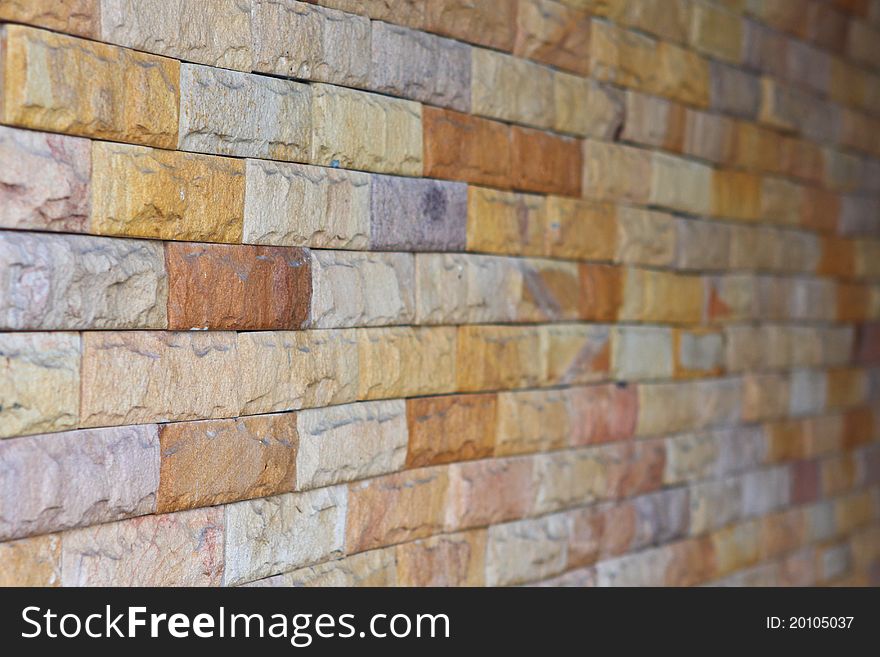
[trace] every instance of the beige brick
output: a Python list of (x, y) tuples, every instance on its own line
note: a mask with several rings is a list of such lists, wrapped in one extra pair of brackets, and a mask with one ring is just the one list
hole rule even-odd
[(372, 399), (404, 397), (451, 392), (455, 389), (456, 359), (455, 355), (456, 333), (454, 327), (394, 327), (361, 330), (358, 335), (358, 346), (360, 377), (358, 392), (360, 399)]
[(493, 253), (523, 255), (543, 255), (546, 220), (545, 215), (545, 196), (516, 193), (474, 186), (469, 186), (468, 191), (467, 250)]
[(414, 289), (414, 263), (412, 254), (396, 253), (367, 253), (320, 251), (314, 251), (310, 253), (311, 263), (312, 295), (308, 326), (316, 328), (334, 328), (360, 326), (381, 326), (413, 323), (415, 312)]
[(215, 586), (220, 585), (224, 567), (223, 560), (224, 528), (222, 508), (214, 507), (172, 514), (141, 517), (66, 532), (62, 535), (61, 546), (62, 586)]
[(179, 63), (174, 60), (22, 26), (7, 25), (2, 28), (4, 46), (1, 65), (3, 70), (2, 115), (4, 123), (34, 129), (169, 148), (177, 145), (179, 83)]
[(8, 0), (0, 4), (0, 20), (35, 25), (55, 31), (91, 38), (99, 37), (99, 0), (68, 0), (61, 2), (54, 0)]
[(248, 2), (241, 0), (220, 0), (214, 3), (206, 3), (195, 0), (100, 0), (101, 40), (122, 46), (206, 65), (248, 71), (252, 70), (251, 24), (251, 8)]
[(553, 76), (554, 108), (555, 108), (553, 129), (559, 132), (601, 139), (611, 139), (623, 121), (624, 110), (621, 93), (612, 88), (601, 85), (587, 78), (556, 71)]
[(546, 253), (552, 257), (610, 261), (614, 259), (618, 249), (618, 223), (615, 208), (609, 204), (595, 202), (558, 196), (548, 196), (546, 203), (547, 230), (546, 235)]
[(397, 572), (397, 585), (402, 586), (482, 586), (484, 582), (486, 530), (473, 530), (465, 532), (442, 535), (403, 544), (396, 547)]
[(472, 81), (471, 112), (482, 116), (544, 128), (552, 127), (555, 119), (554, 110), (553, 72), (549, 69), (524, 59), (485, 49), (474, 49), (472, 57)]
[(330, 331), (254, 332), (237, 334), (237, 349), (240, 366), (240, 380), (236, 381), (244, 414), (254, 414), (346, 403), (357, 400), (358, 382), (358, 362), (357, 331), (351, 329)]
[(655, 153), (653, 157), (651, 183), (650, 202), (663, 207), (695, 214), (708, 214), (711, 210), (712, 169), (706, 165), (662, 153)]
[(552, 324), (541, 327), (543, 346), (546, 351), (546, 382), (552, 385), (586, 383), (608, 378), (610, 371), (611, 349), (609, 327), (591, 324)]
[(644, 31), (673, 41), (680, 42), (686, 39), (689, 22), (691, 3), (686, 0), (615, 0), (611, 2), (599, 0), (594, 7), (586, 7), (614, 22)]
[(0, 368), (5, 373), (0, 379), (0, 436), (10, 436), (68, 429), (76, 426), (79, 418), (80, 398), (80, 338), (78, 334), (64, 333), (0, 333)]
[(406, 407), (404, 400), (359, 403), (299, 411), (296, 417), (299, 439), (297, 459), (297, 487), (301, 490), (357, 480), (397, 471), (403, 468), (406, 457), (408, 434), (407, 430)]
[(256, 587), (388, 587), (398, 585), (395, 547), (367, 551), (299, 569), (253, 582), (246, 585)]
[(465, 391), (495, 390), (537, 386), (546, 378), (546, 370), (540, 334), (536, 327), (475, 326), (461, 326), (458, 331), (456, 365), (458, 390)]
[(698, 276), (659, 271), (630, 268), (626, 272), (623, 305), (620, 312), (620, 318), (626, 320), (652, 322), (687, 323), (696, 323), (702, 321), (704, 298), (704, 287), (702, 279)]
[(236, 416), (239, 410), (238, 394), (239, 378), (234, 334), (221, 332), (145, 332), (91, 332), (83, 334), (83, 381), (81, 425), (87, 427), (122, 425), (158, 421), (203, 419)]
[(535, 458), (534, 475), (535, 500), (532, 511), (536, 514), (546, 513), (594, 502), (606, 496), (607, 476), (601, 454), (597, 449), (579, 449), (540, 454)]
[(417, 103), (329, 85), (317, 84), (312, 86), (313, 122), (312, 147), (310, 161), (315, 164), (413, 176), (422, 174), (422, 140), (421, 105)]
[(690, 382), (641, 383), (638, 388), (638, 419), (636, 431), (638, 436), (659, 435), (732, 424), (740, 420), (741, 407), (745, 404), (740, 379), (715, 379)]
[(61, 582), (61, 543), (59, 535), (45, 535), (0, 543), (0, 587), (24, 586), (31, 587), (42, 587), (59, 586)]
[(343, 554), (348, 493), (344, 485), (314, 490), (229, 504), (218, 512), (225, 513), (225, 562), (224, 585), (239, 584), (333, 558)]
[(535, 390), (530, 391), (502, 392), (498, 394), (498, 406), (495, 445), (496, 456), (503, 456), (559, 449), (567, 445), (571, 431), (567, 396), (563, 390)]
[(744, 41), (743, 18), (712, 3), (703, 1), (692, 3), (689, 42), (699, 52), (733, 63), (739, 63), (742, 59)]
[(612, 372), (615, 378), (622, 380), (633, 380), (670, 378), (673, 374), (673, 342), (671, 329), (658, 327), (621, 327), (612, 328)]
[(363, 17), (291, 0), (278, 1), (258, 0), (253, 5), (254, 71), (354, 87), (363, 87), (367, 82), (370, 65), (370, 21)]
[(531, 0), (519, 3), (517, 14), (517, 33), (514, 45), (514, 54), (519, 57), (527, 58), (582, 75), (587, 75), (589, 71), (590, 29), (590, 15), (584, 11), (568, 7), (561, 3), (551, 0)]
[(364, 173), (289, 163), (282, 163), (248, 159), (246, 166), (243, 243), (361, 250), (367, 247), (370, 231), (370, 176)]
[(161, 150), (121, 144), (94, 142), (92, 150), (93, 175), (91, 231), (98, 234), (194, 241), (228, 242), (235, 243), (241, 240), (244, 209), (244, 166), (240, 160)]
[(651, 191), (650, 181), (652, 177), (653, 158), (650, 151), (612, 143), (589, 140), (583, 142), (583, 166), (582, 193), (584, 197), (613, 201), (626, 201), (643, 204), (648, 204)]
[(225, 155), (295, 161), (308, 161), (312, 137), (312, 90), (310, 86), (292, 81), (191, 64), (182, 64), (181, 69), (180, 132), (177, 148), (183, 150)]
[(486, 560), (486, 586), (497, 586), (520, 583), (545, 578), (561, 572), (565, 568), (567, 556), (568, 526), (565, 516), (553, 515), (539, 518), (524, 520), (489, 527), (488, 534)]
[(625, 264), (636, 264), (648, 266), (671, 266), (675, 260), (676, 244), (675, 219), (669, 214), (625, 206), (617, 207), (617, 239), (616, 260)]

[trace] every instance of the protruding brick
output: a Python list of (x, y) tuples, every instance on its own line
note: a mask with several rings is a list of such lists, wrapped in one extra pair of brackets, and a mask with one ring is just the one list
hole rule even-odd
[(5, 374), (0, 380), (0, 436), (11, 436), (69, 429), (78, 425), (80, 404), (80, 335), (73, 333), (0, 333), (0, 368)]
[(350, 553), (426, 537), (442, 530), (448, 485), (447, 469), (434, 467), (407, 471), (349, 485), (345, 548)]
[(95, 142), (92, 148), (93, 171), (91, 232), (108, 235), (194, 241), (237, 242), (241, 240), (244, 209), (244, 166), (240, 160), (153, 149), (127, 145)]
[(706, 2), (696, 2), (691, 5), (691, 20), (689, 42), (697, 51), (735, 64), (741, 61), (744, 43), (743, 20), (741, 16), (710, 3)]
[(497, 410), (497, 400), (494, 394), (460, 395), (415, 398), (406, 400), (407, 425), (409, 434), (406, 461), (408, 468), (490, 457), (495, 447), (495, 433)]
[(180, 65), (177, 61), (109, 45), (16, 25), (5, 25), (2, 29), (4, 51), (0, 65), (3, 69), (2, 114), (4, 123), (34, 129), (169, 148), (177, 146)]
[[(284, 160), (305, 161), (309, 158), (312, 140), (312, 87), (296, 82), (234, 71), (184, 63), (181, 67), (180, 134), (177, 147), (183, 150), (214, 154)], [(256, 106), (262, 108), (258, 114), (253, 113)]]
[(291, 413), (228, 419), (166, 424), (160, 427), (161, 463), (158, 497), (158, 513), (165, 513), (190, 508), (216, 505), (239, 500), (275, 495), (294, 490), (298, 441), (295, 419)]
[(531, 191), (579, 197), (581, 190), (582, 155), (580, 142), (572, 138), (555, 136), (544, 131), (511, 126), (511, 165), (513, 169), (510, 182), (514, 188)]
[(424, 152), (424, 176), (444, 178), (498, 187), (510, 187), (511, 152), (509, 128), (506, 124), (473, 116), (425, 106), (423, 110)]
[(352, 481), (394, 472), (403, 468), (406, 457), (408, 437), (404, 400), (359, 403), (299, 411), (296, 416), (299, 438), (297, 461), (297, 489), (305, 489)]
[(205, 419), (238, 415), (238, 388), (240, 384), (234, 334), (218, 332), (203, 333), (145, 332), (91, 332), (83, 334), (82, 377), (89, 384), (83, 386), (81, 409), (81, 427), (123, 425), (159, 421)]
[(158, 483), (159, 444), (155, 425), (77, 431), (0, 441), (0, 466), (3, 472), (0, 502), (0, 536), (3, 540), (36, 534), (43, 534), (74, 527), (96, 524), (155, 512)]
[(323, 84), (311, 85), (313, 123), (310, 162), (321, 165), (412, 176), (421, 175), (423, 158), (422, 137), (422, 107), (419, 103)]
[(84, 232), (90, 210), (91, 148), (89, 141), (80, 138), (21, 130), (0, 126), (0, 222), (0, 227), (68, 232)]
[(351, 87), (362, 87), (366, 85), (370, 71), (370, 44), (371, 34), (370, 21), (362, 17), (291, 0), (280, 2), (258, 0), (252, 7), (254, 43), (254, 71), (296, 78), (331, 83)]

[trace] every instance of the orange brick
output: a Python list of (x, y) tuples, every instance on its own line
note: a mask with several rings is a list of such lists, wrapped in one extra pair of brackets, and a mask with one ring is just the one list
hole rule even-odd
[(821, 275), (840, 277), (851, 277), (855, 275), (856, 259), (855, 242), (849, 239), (833, 236), (827, 236), (821, 239), (822, 254), (817, 273)]
[(561, 137), (539, 130), (511, 126), (511, 163), (512, 169), (511, 182), (514, 187), (522, 190), (571, 196), (579, 196), (581, 188), (582, 158), (580, 141), (572, 138)]
[(623, 286), (625, 270), (620, 267), (609, 265), (586, 263), (581, 263), (579, 272), (582, 298), (580, 316), (584, 320), (611, 322), (616, 320), (623, 301)]
[(509, 129), (506, 124), (457, 112), (424, 106), (422, 119), (424, 134), (424, 175), (428, 177), (445, 178), (505, 188), (510, 186), (511, 147)]
[(480, 394), (414, 398), (407, 400), (407, 421), (409, 438), (406, 464), (409, 468), (490, 457), (494, 451), (496, 424), (497, 400), (495, 394)]

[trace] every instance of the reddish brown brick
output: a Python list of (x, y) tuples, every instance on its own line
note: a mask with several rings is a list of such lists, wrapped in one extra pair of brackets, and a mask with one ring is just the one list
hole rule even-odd
[(524, 517), (530, 510), (533, 496), (532, 483), (532, 459), (528, 457), (510, 457), (456, 464), (449, 467), (449, 488), (445, 527), (450, 530), (462, 529), (499, 523)]
[(500, 50), (510, 51), (513, 46), (517, 8), (517, 0), (432, 0), (424, 3), (424, 29), (456, 39)]
[(579, 197), (581, 188), (582, 156), (580, 141), (572, 138), (561, 137), (539, 130), (511, 126), (511, 146), (512, 184), (514, 188), (530, 191)]
[(425, 177), (443, 178), (505, 188), (510, 187), (511, 150), (509, 129), (506, 124), (457, 112), (424, 106), (422, 118), (424, 134), (423, 150), (424, 172)]
[(415, 467), (491, 457), (494, 449), (496, 427), (497, 399), (495, 394), (474, 394), (416, 398), (408, 399), (406, 405), (407, 410), (408, 440), (407, 467)]
[(311, 276), (306, 252), (299, 248), (243, 245), (195, 244), (170, 242), (166, 246), (166, 260), (169, 278), (168, 329), (190, 329), (194, 328), (251, 330), (258, 329), (299, 329), (308, 316), (311, 290)]
[(580, 267), (581, 303), (580, 318), (586, 320), (610, 322), (616, 320), (623, 300), (624, 269), (615, 266), (589, 263), (581, 263)]

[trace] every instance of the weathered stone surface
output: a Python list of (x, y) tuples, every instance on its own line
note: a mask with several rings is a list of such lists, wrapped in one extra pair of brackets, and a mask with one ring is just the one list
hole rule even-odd
[(617, 326), (612, 329), (612, 372), (617, 379), (626, 380), (657, 379), (670, 378), (673, 373), (673, 338), (671, 329), (658, 327)]
[(784, 417), (788, 412), (790, 404), (791, 387), (788, 374), (772, 373), (758, 374), (747, 374), (743, 379), (742, 386), (743, 390), (742, 413), (742, 419), (748, 422), (753, 422)]
[(754, 233), (750, 227), (735, 227), (724, 223), (680, 218), (675, 221), (676, 267), (681, 270), (725, 270), (731, 265), (731, 252), (740, 232), (747, 234)]
[(622, 383), (593, 386), (568, 388), (565, 392), (569, 407), (571, 430), (571, 442), (573, 446), (624, 440), (632, 436), (635, 432), (638, 413), (638, 395), (636, 386)]
[(62, 586), (215, 586), (220, 585), (224, 567), (223, 560), (224, 540), (223, 509), (215, 507), (172, 514), (141, 517), (70, 531), (62, 535), (61, 546)]
[(472, 54), (471, 109), (473, 113), (491, 118), (544, 128), (552, 127), (554, 120), (553, 70), (524, 59), (486, 49), (475, 49)]
[(671, 215), (627, 206), (617, 208), (616, 214), (617, 224), (617, 242), (616, 260), (625, 264), (637, 264), (647, 266), (671, 266), (675, 260), (676, 246), (675, 220)]
[(698, 323), (702, 319), (704, 300), (704, 286), (701, 277), (651, 270), (628, 268), (626, 273), (622, 307), (620, 311), (620, 319), (649, 322)]
[(358, 373), (357, 331), (349, 330), (238, 333), (237, 340), (241, 378), (238, 383), (242, 414), (257, 414), (351, 402), (357, 399)]
[(652, 154), (650, 203), (667, 208), (697, 214), (708, 214), (711, 210), (712, 169), (707, 165), (667, 154), (657, 152)]
[(680, 484), (690, 481), (711, 478), (720, 471), (718, 464), (720, 446), (719, 433), (708, 431), (703, 432), (679, 434), (666, 440), (666, 456), (664, 476), (664, 484), (671, 485)]
[(158, 495), (158, 513), (166, 513), (184, 509), (215, 505), (250, 498), (265, 497), (294, 490), (298, 441), (296, 421), (291, 413), (228, 419), (166, 424), (160, 427), (161, 462)]
[(184, 63), (181, 67), (180, 128), (177, 147), (182, 150), (224, 155), (295, 161), (308, 161), (313, 137), (313, 88), (301, 83), (223, 69)]
[(486, 534), (486, 530), (474, 530), (465, 532), (437, 536), (396, 546), (397, 574), (397, 586), (482, 586), (484, 582)]
[(55, 0), (5, 0), (0, 6), (0, 20), (37, 25), (44, 28), (85, 37), (94, 38), (99, 36), (99, 0), (66, 0), (62, 3)]
[(716, 379), (690, 382), (647, 383), (638, 385), (638, 419), (636, 430), (637, 436), (661, 435), (716, 426), (730, 425), (740, 421), (742, 408), (744, 404), (742, 385), (740, 379)]
[(235, 585), (287, 571), (342, 555), (344, 547), (346, 515), (348, 501), (348, 491), (343, 485), (315, 490), (245, 501), (225, 506), (220, 512), (225, 514), (225, 564), (224, 585)]
[(2, 64), (4, 81), (2, 114), (4, 123), (34, 129), (169, 148), (174, 148), (177, 141), (179, 84), (179, 63), (174, 60), (22, 26), (6, 24), (3, 29), (4, 49)]
[(311, 308), (307, 325), (316, 328), (333, 328), (363, 326), (381, 326), (412, 323), (415, 315), (413, 255), (406, 253), (378, 253), (319, 251), (312, 251), (310, 255), (311, 269)]
[(586, 78), (557, 71), (553, 77), (554, 99), (554, 118), (553, 129), (560, 132), (601, 139), (611, 139), (623, 123), (624, 111), (623, 96), (619, 91)]
[(680, 378), (720, 375), (724, 369), (724, 336), (721, 332), (711, 329), (675, 329), (673, 333), (675, 370), (675, 375)]
[(202, 329), (220, 330), (291, 329), (300, 327), (308, 320), (311, 294), (311, 260), (309, 254), (295, 247), (253, 246), (169, 242), (164, 246), (168, 271), (168, 327), (173, 330)]
[(556, 451), (537, 455), (534, 460), (533, 478), (534, 496), (533, 513), (541, 514), (590, 503), (607, 498), (614, 492), (610, 490), (609, 474), (605, 472), (607, 456), (603, 457), (603, 453), (596, 448), (586, 449)]
[(418, 29), (424, 29), (425, 12), (426, 8), (423, 0), (307, 0), (308, 2), (354, 14), (365, 16), (375, 20), (381, 20)]
[(686, 109), (683, 105), (655, 96), (629, 90), (625, 94), (626, 107), (625, 112), (626, 119), (620, 137), (623, 141), (635, 143), (641, 146), (649, 146), (676, 152), (681, 151), (686, 127)]
[(512, 126), (510, 131), (511, 137), (511, 183), (514, 188), (530, 191), (579, 197), (581, 190), (582, 153), (580, 141), (573, 138), (557, 136), (544, 131)]
[(90, 209), (90, 187), (91, 169), (90, 144), (86, 139), (22, 130), (0, 126), (0, 227), (69, 232), (84, 232)]
[[(467, 251), (474, 251), (518, 255), (543, 255), (545, 251), (545, 237), (548, 197), (503, 191), (470, 185), (468, 189), (467, 230)], [(558, 215), (566, 214), (565, 209), (559, 208)], [(565, 220), (560, 218), (560, 225)]]
[(541, 62), (585, 76), (589, 71), (589, 52), (590, 16), (586, 12), (547, 0), (533, 0), (519, 3), (517, 15), (517, 32), (514, 47), (514, 55)]
[(322, 84), (311, 85), (313, 125), (310, 162), (314, 164), (412, 176), (422, 175), (423, 148), (422, 143), (422, 108), (420, 103)]
[(490, 527), (488, 531), (486, 559), (486, 585), (493, 586), (521, 583), (526, 581), (542, 579), (556, 574), (565, 568), (567, 556), (568, 526), (566, 518), (561, 515), (552, 515), (539, 518), (518, 521)]
[(604, 321), (614, 321), (618, 318), (619, 312), (623, 302), (624, 286), (627, 270), (623, 268), (609, 265), (586, 263), (580, 263), (580, 271), (582, 300), (580, 317), (585, 320)]
[(406, 399), (408, 438), (406, 463), (408, 467), (418, 467), (467, 460), (491, 457), (495, 446), (497, 407), (498, 402), (494, 394), (456, 395)]
[(700, 52), (719, 59), (731, 62), (735, 64), (740, 63), (745, 43), (743, 28), (743, 21), (741, 16), (710, 3), (698, 3), (691, 4), (691, 21), (689, 39), (690, 45)]
[(423, 107), (424, 153), (424, 176), (461, 180), (482, 185), (505, 187), (510, 186), (510, 132), (507, 124), (456, 112), (429, 107)]
[(252, 70), (251, 24), (251, 4), (244, 0), (222, 0), (212, 4), (189, 0), (99, 0), (100, 6), (101, 40), (122, 46), (206, 65), (248, 71)]
[(246, 584), (245, 586), (256, 587), (388, 587), (398, 585), (395, 548), (391, 547), (363, 552), (303, 568)]
[(289, 163), (282, 163), (259, 160), (248, 160), (246, 166), (243, 242), (248, 243), (360, 250), (367, 247), (370, 233), (370, 176), (364, 173)]
[(422, 538), (439, 532), (443, 526), (448, 484), (447, 469), (443, 467), (435, 467), (407, 471), (349, 485), (345, 548), (349, 553)]
[(130, 427), (75, 431), (0, 441), (0, 538), (4, 540), (100, 523), (155, 512), (158, 483), (159, 442), (154, 424)]
[(29, 587), (42, 587), (59, 586), (61, 582), (61, 542), (58, 535), (46, 535), (0, 543), (0, 587), (24, 586)]
[(376, 91), (466, 112), (471, 108), (471, 47), (459, 42), (418, 31), (375, 21), (372, 25), (372, 59), (369, 78), (369, 88)]
[(565, 393), (559, 390), (528, 390), (522, 391), (498, 393), (498, 406), (495, 445), (495, 455), (504, 456), (537, 452), (558, 449), (567, 445), (571, 429), (571, 425)]
[(615, 83), (619, 85), (649, 91), (656, 87), (658, 44), (656, 40), (645, 35), (628, 30), (609, 22), (593, 21), (591, 25), (590, 50), (591, 77), (602, 81)]
[[(504, 51), (511, 51), (514, 42), (517, 4), (514, 0), (443, 0), (424, 3), (424, 29), (464, 41)], [(382, 4), (387, 4), (387, 0), (382, 0)]]
[(449, 485), (445, 516), (445, 527), (450, 530), (484, 526), (520, 518), (528, 514), (532, 505), (532, 459), (527, 457), (510, 457), (451, 464), (448, 470)]
[(650, 151), (633, 147), (587, 139), (583, 143), (583, 163), (582, 194), (586, 197), (612, 201), (627, 201), (643, 204), (648, 204), (650, 186), (645, 183), (651, 179), (653, 162)]
[(407, 449), (407, 427), (404, 400), (357, 403), (318, 409), (303, 410), (297, 413), (296, 422), (299, 434), (299, 448), (297, 458), (297, 488), (301, 490), (357, 480), (397, 471), (403, 468)]
[(80, 335), (71, 333), (0, 333), (0, 370), (5, 374), (0, 379), (0, 436), (11, 436), (69, 429), (78, 425), (80, 403)]
[(611, 349), (609, 327), (590, 324), (550, 324), (541, 326), (542, 340), (546, 354), (546, 383), (553, 385), (586, 383), (608, 378), (610, 371)]
[(612, 260), (618, 252), (618, 236), (620, 232), (615, 208), (609, 204), (595, 202), (558, 196), (548, 196), (546, 203), (546, 215), (547, 225), (545, 250), (547, 255), (554, 257), (589, 260)]
[(302, 79), (319, 81), (352, 87), (363, 87), (367, 82), (370, 70), (370, 21), (363, 17), (289, 0), (281, 1), (259, 0), (253, 4), (254, 71)]
[(241, 241), (244, 207), (244, 165), (238, 160), (116, 144), (95, 142), (92, 147), (93, 170), (91, 232), (108, 235), (155, 238), (192, 241), (237, 242)]
[(686, 0), (617, 0), (613, 2), (587, 0), (579, 3), (586, 9), (593, 9), (596, 14), (606, 17), (613, 22), (677, 42), (685, 42), (688, 32), (690, 3)]
[(83, 386), (81, 405), (81, 427), (123, 425), (159, 421), (205, 419), (236, 416), (239, 410), (238, 395), (239, 379), (235, 334), (218, 332), (202, 333), (160, 332), (91, 332), (83, 334), (82, 377), (89, 384)]
[(678, 101), (700, 107), (706, 107), (709, 102), (709, 60), (689, 50), (668, 42), (659, 42), (656, 53), (657, 61), (652, 67), (657, 76), (649, 87), (648, 91), (662, 96), (666, 96)]
[(74, 235), (50, 235), (35, 233), (2, 232), (0, 239), (0, 328), (15, 330), (43, 329), (48, 330), (148, 328), (166, 328), (167, 279), (162, 244), (138, 241)]
[(370, 232), (370, 248), (380, 250), (419, 251), (463, 251), (466, 239), (467, 207), (467, 186), (461, 183), (412, 178), (371, 175)]
[(457, 388), (462, 391), (498, 390), (538, 386), (545, 379), (546, 371), (540, 333), (536, 327), (474, 326), (463, 326), (458, 329), (456, 366), (457, 374)]
[(358, 334), (359, 383), (358, 399), (374, 399), (404, 397), (452, 392), (455, 388), (456, 378), (456, 327), (391, 327), (360, 330)]

